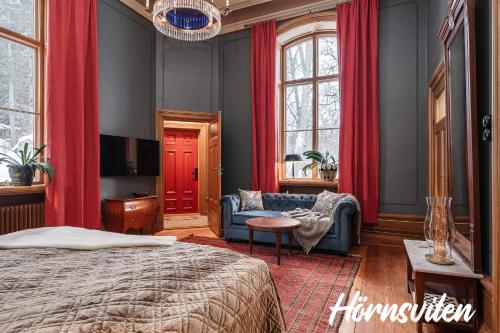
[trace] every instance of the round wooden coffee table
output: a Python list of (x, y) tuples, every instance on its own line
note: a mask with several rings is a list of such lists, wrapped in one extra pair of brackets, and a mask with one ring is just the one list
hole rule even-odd
[(291, 254), (291, 244), (293, 236), (292, 233), (293, 229), (297, 228), (301, 225), (300, 221), (294, 219), (281, 217), (259, 217), (255, 218), (247, 219), (246, 223), (249, 233), (249, 242), (250, 254), (252, 254), (253, 242), (253, 231), (255, 230), (269, 232), (274, 232), (276, 237), (276, 248), (277, 264), (280, 265), (281, 239), (281, 232), (287, 232), (288, 236), (288, 246), (289, 254)]

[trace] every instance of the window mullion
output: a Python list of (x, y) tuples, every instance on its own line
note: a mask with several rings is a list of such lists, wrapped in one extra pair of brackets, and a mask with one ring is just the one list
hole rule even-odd
[(12, 31), (6, 28), (0, 27), (0, 37), (1, 37), (15, 43), (23, 45), (34, 49), (38, 48), (42, 46), (41, 42), (38, 41), (29, 37), (27, 37), (14, 31)]
[(0, 111), (10, 112), (26, 114), (35, 115), (39, 115), (39, 113), (37, 112), (28, 111), (15, 109), (8, 108), (4, 107), (0, 107)]
[[(317, 43), (317, 35), (314, 35), (313, 40), (313, 94), (312, 113), (313, 125), (312, 136), (313, 145), (312, 150), (318, 150), (318, 137), (317, 133), (318, 123), (318, 114), (317, 110), (318, 98), (318, 92), (317, 69), (318, 64)], [(313, 168), (312, 173), (312, 178), (319, 178), (319, 172), (317, 168)]]

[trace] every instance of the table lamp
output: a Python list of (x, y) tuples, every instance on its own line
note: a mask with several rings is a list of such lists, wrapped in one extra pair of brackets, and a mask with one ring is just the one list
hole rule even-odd
[(286, 154), (285, 157), (284, 162), (292, 162), (292, 178), (295, 178), (295, 165), (294, 167), (295, 162), (299, 162), (303, 160), (301, 155), (299, 154)]

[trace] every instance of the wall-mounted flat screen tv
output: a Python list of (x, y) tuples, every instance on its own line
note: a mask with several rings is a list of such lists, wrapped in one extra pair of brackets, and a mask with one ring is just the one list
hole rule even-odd
[(154, 140), (143, 139), (106, 135), (100, 134), (100, 177), (123, 176), (159, 176), (159, 142)]

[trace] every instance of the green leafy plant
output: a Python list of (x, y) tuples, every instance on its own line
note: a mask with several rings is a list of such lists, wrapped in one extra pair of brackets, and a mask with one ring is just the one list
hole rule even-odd
[(306, 175), (308, 170), (309, 170), (317, 166), (326, 170), (329, 161), (330, 159), (332, 163), (334, 166), (336, 170), (337, 168), (337, 163), (333, 155), (331, 156), (328, 151), (327, 151), (325, 155), (318, 151), (310, 150), (312, 151), (307, 151), (303, 153), (306, 159), (310, 159), (312, 161), (311, 162), (305, 165), (302, 170), (303, 170), (304, 175)]
[(33, 172), (37, 170), (48, 175), (49, 181), (52, 180), (55, 170), (49, 163), (40, 161), (40, 154), (42, 154), (46, 147), (46, 144), (38, 148), (29, 149), (28, 143), (25, 143), (22, 149), (17, 151), (13, 149), (6, 147), (1, 147), (4, 149), (13, 152), (13, 156), (0, 152), (0, 162), (7, 163), (8, 166), (19, 166), (30, 167)]

